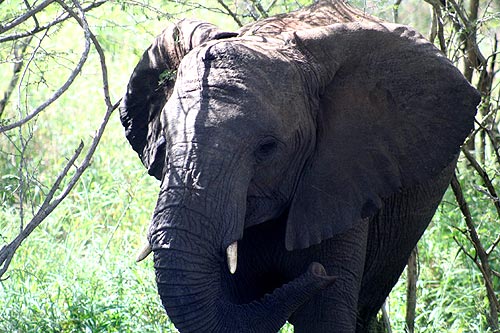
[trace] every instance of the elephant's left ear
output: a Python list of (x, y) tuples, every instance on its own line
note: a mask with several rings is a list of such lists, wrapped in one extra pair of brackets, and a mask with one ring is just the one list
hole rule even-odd
[(363, 219), (374, 215), (383, 204), (384, 200), (404, 188), (408, 189), (437, 175), (455, 159), (464, 140), (473, 127), (474, 116), (481, 97), (444, 55), (414, 30), (400, 25), (364, 23), (349, 23), (296, 32), (294, 38), (299, 50), (310, 59), (317, 75), (313, 89), (319, 92), (319, 108), (317, 116), (317, 135), (315, 152), (306, 166), (297, 188), (290, 210), (286, 236), (287, 249), (305, 248), (346, 230)]
[(201, 21), (185, 19), (169, 26), (155, 39), (153, 43), (145, 52), (133, 72), (127, 87), (127, 91), (120, 106), (120, 117), (122, 124), (125, 128), (125, 134), (132, 147), (138, 154), (149, 174), (161, 179), (165, 161), (166, 143), (163, 131), (165, 124), (161, 124), (161, 112), (171, 94), (175, 81), (178, 67), (183, 57), (194, 48), (201, 44), (210, 40), (234, 37), (237, 33), (222, 31), (214, 25)]

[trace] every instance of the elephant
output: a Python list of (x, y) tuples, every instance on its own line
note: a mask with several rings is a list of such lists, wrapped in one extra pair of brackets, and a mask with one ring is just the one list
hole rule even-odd
[(119, 110), (126, 137), (151, 176), (160, 180), (159, 194), (148, 233), (148, 246), (141, 257), (153, 252), (158, 293), (169, 317), (180, 332), (278, 332), (288, 319), (296, 332), (365, 332), (400, 276), (410, 254), (432, 218), (451, 179), (461, 146), (473, 127), (480, 96), (452, 63), (419, 33), (407, 26), (385, 22), (339, 0), (322, 0), (302, 9), (253, 22), (232, 33), (203, 21), (185, 19), (168, 26), (146, 50), (132, 74)]

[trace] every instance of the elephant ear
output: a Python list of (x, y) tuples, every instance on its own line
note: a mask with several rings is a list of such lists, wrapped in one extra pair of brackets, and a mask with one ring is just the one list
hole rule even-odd
[(183, 57), (191, 50), (201, 44), (210, 40), (234, 37), (236, 33), (221, 31), (215, 26), (205, 22), (193, 20), (183, 20), (166, 28), (145, 52), (134, 70), (128, 83), (127, 90), (120, 107), (120, 117), (122, 124), (125, 128), (125, 134), (132, 147), (138, 154), (149, 174), (161, 180), (165, 163), (166, 147), (166, 142), (163, 129), (166, 124), (161, 124), (161, 112), (171, 94), (175, 81), (178, 67)]
[(437, 175), (454, 160), (464, 140), (473, 127), (474, 117), (480, 96), (445, 56), (419, 34), (408, 27), (393, 24), (349, 23), (296, 32), (293, 38), (298, 48), (311, 62), (318, 86), (312, 89), (319, 91), (318, 112), (316, 116), (317, 132), (315, 151), (306, 165), (298, 184), (289, 212), (285, 244), (289, 250), (309, 247), (348, 229), (363, 219), (370, 217), (380, 209), (384, 199), (406, 188), (410, 188)]

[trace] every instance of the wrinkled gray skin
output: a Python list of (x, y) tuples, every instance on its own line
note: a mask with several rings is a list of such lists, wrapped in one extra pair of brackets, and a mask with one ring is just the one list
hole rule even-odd
[[(449, 182), (461, 144), (471, 129), (479, 96), (453, 65), (419, 34), (407, 27), (385, 23), (337, 1), (321, 1), (309, 8), (254, 23), (232, 34), (207, 23), (185, 20), (167, 28), (148, 49), (132, 74), (120, 114), (128, 139), (150, 173), (162, 182), (148, 237), (153, 251), (159, 293), (168, 314), (180, 332), (276, 332), (288, 319), (298, 332), (364, 332), (400, 275), (410, 253), (427, 226)], [(238, 266), (235, 274), (229, 273), (225, 249), (238, 240)]]

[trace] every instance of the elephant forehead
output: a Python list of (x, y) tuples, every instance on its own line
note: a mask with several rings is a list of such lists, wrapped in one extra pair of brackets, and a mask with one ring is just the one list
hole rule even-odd
[(186, 90), (196, 90), (205, 91), (213, 87), (226, 90), (230, 93), (239, 92), (251, 93), (267, 97), (273, 101), (280, 102), (283, 90), (296, 90), (302, 86), (301, 77), (297, 70), (288, 57), (283, 54), (289, 49), (284, 46), (283, 41), (276, 41), (270, 42), (260, 39), (254, 40), (236, 39), (228, 41), (215, 41), (205, 44), (193, 50), (185, 56), (180, 65), (179, 74), (177, 79)]
[[(286, 108), (270, 104), (262, 91), (256, 94), (240, 86), (231, 86), (230, 88), (210, 87), (201, 91), (184, 91), (179, 93), (175, 90), (165, 109), (166, 123), (176, 136), (180, 136), (189, 141), (195, 136), (199, 138), (201, 134), (205, 133), (210, 136), (227, 135), (244, 139), (258, 134), (269, 135), (274, 133), (287, 135), (299, 126), (299, 117), (291, 115), (295, 113), (291, 107)], [(290, 116), (286, 116), (287, 112)]]
[[(187, 123), (202, 125), (206, 127), (226, 125), (238, 128), (249, 126), (253, 131), (258, 125), (266, 127), (273, 126), (277, 129), (281, 127), (293, 128), (299, 114), (306, 107), (304, 89), (301, 77), (297, 70), (285, 57), (280, 55), (276, 50), (264, 50), (262, 46), (248, 45), (242, 43), (222, 42), (217, 42), (197, 49), (184, 58), (180, 68), (173, 95), (169, 102), (168, 107), (176, 110), (172, 115), (178, 119), (183, 116)], [(295, 114), (291, 118), (290, 113)]]

